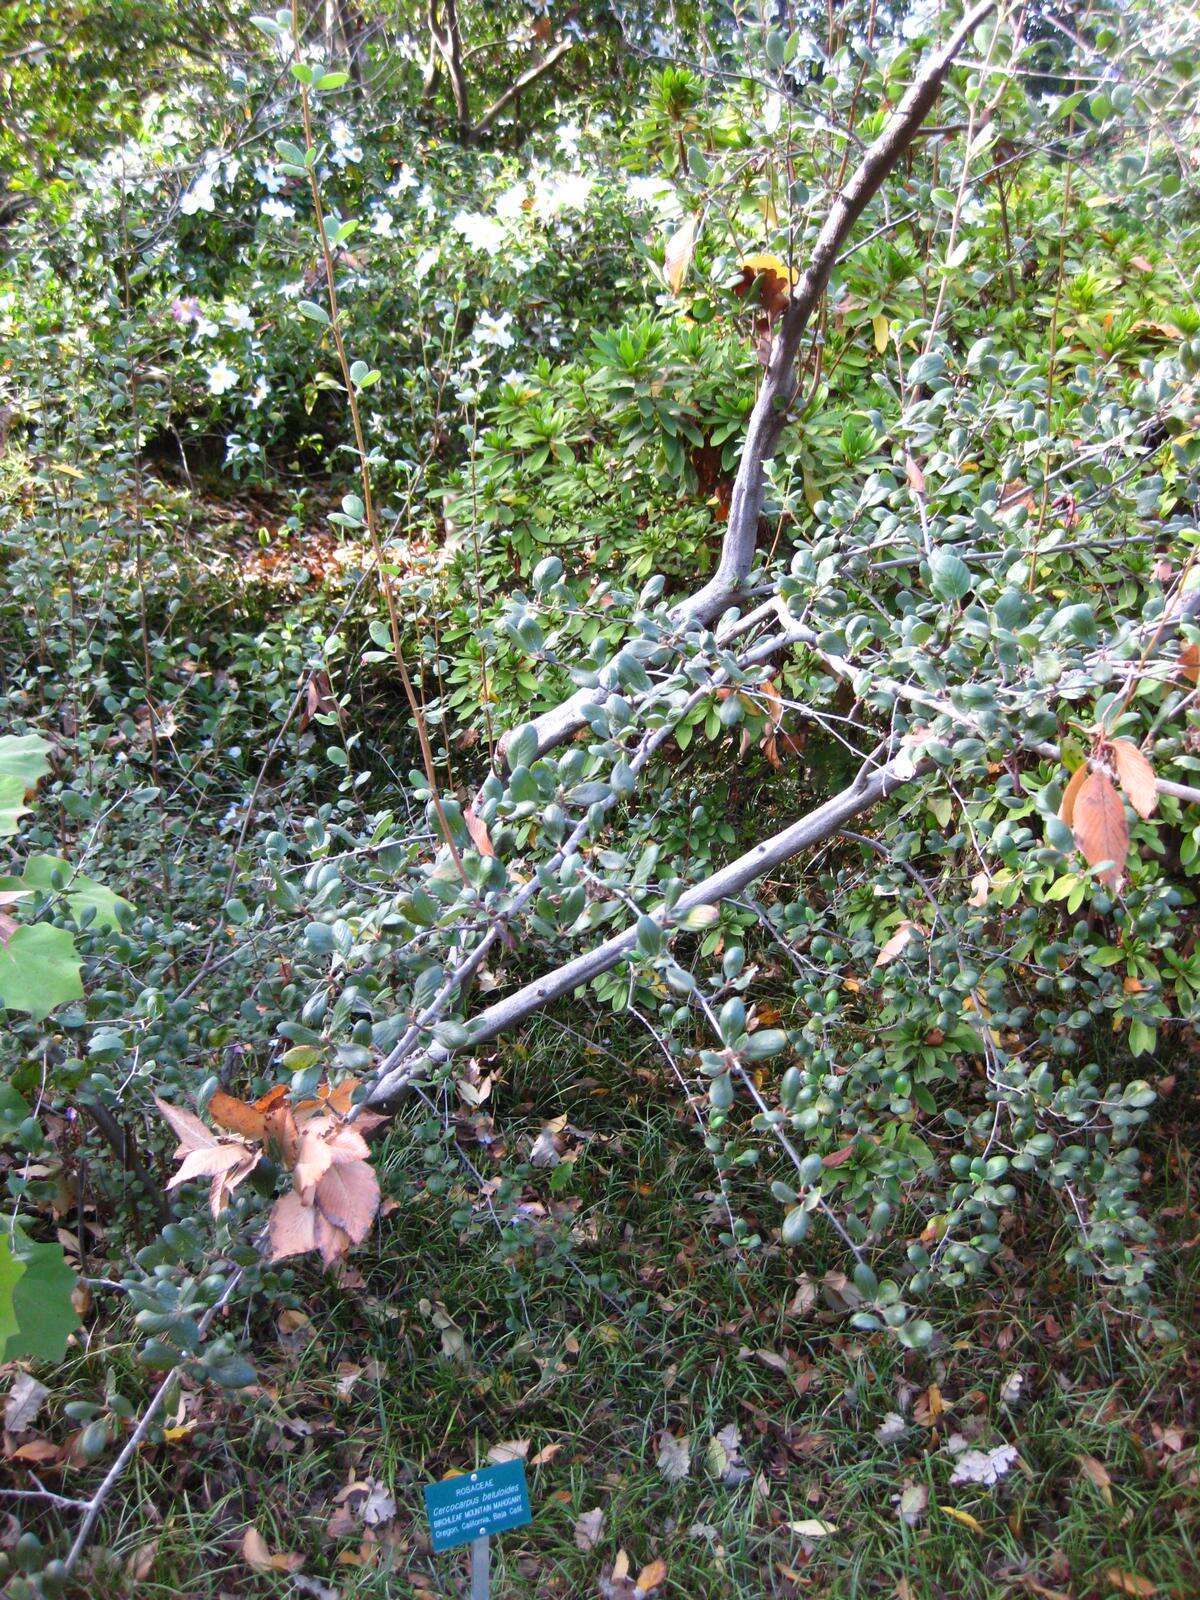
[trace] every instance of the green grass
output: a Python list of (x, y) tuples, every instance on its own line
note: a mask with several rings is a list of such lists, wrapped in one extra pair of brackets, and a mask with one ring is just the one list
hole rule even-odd
[[(1200, 1250), (1167, 1248), (1163, 1282), (1181, 1338), (1173, 1345), (1139, 1343), (1132, 1323), (1096, 1311), (1075, 1281), (1054, 1275), (1051, 1240), (1016, 1237), (1008, 1275), (934, 1311), (945, 1342), (928, 1358), (857, 1333), (821, 1300), (805, 1313), (789, 1310), (802, 1269), (815, 1278), (840, 1258), (765, 1250), (743, 1260), (717, 1243), (712, 1171), (679, 1098), (636, 1051), (622, 1068), (544, 1028), (514, 1057), (496, 1095), (507, 1155), (560, 1108), (587, 1134), (567, 1184), (552, 1195), (548, 1171), (533, 1172), (521, 1198), (560, 1214), (532, 1220), (516, 1247), (481, 1213), (466, 1229), (449, 1222), (474, 1186), (414, 1202), (405, 1179), (423, 1164), (415, 1110), (400, 1120), (380, 1154), (386, 1189), (400, 1201), (379, 1227), (380, 1249), (353, 1257), (363, 1283), (338, 1289), (307, 1267), (298, 1278), (298, 1300), (311, 1320), (284, 1348), (268, 1322), (258, 1332), (264, 1391), (248, 1399), (195, 1399), (195, 1431), (141, 1456), (110, 1508), (102, 1539), (108, 1551), (89, 1580), (96, 1593), (156, 1538), (158, 1548), (138, 1596), (297, 1593), (289, 1576), (251, 1574), (239, 1550), (247, 1523), (347, 1599), (462, 1593), (463, 1555), (427, 1553), (419, 1487), (431, 1477), (484, 1460), (491, 1445), (514, 1438), (562, 1448), (530, 1473), (534, 1522), (497, 1540), (495, 1596), (592, 1595), (622, 1549), (634, 1574), (655, 1557), (668, 1564), (663, 1597), (854, 1596), (969, 1597), (1120, 1594), (1110, 1573), (1128, 1573), (1181, 1600), (1200, 1593), (1200, 1514), (1194, 1453), (1200, 1348), (1194, 1336)], [(1021, 1460), (999, 1487), (951, 1486), (947, 1436), (957, 1430), (1016, 1445)], [(362, 1527), (339, 1538), (328, 1529), (340, 1490), (369, 1478), (385, 1485), (398, 1506), (362, 1566)], [(1154, 1171), (1177, 1238), (1186, 1241), (1191, 1174), (1183, 1143), (1165, 1127)], [(707, 1441), (732, 1422), (741, 1432), (746, 1481), (725, 1488), (705, 1467)], [(663, 1430), (691, 1437), (691, 1473), (669, 1483), (655, 1464)], [(928, 1511), (915, 1528), (904, 1525), (893, 1502), (908, 1482), (928, 1490)], [(948, 1407), (934, 1428), (911, 1419), (913, 1403), (935, 1382)], [(575, 1519), (598, 1505), (606, 1515), (596, 1549), (576, 1548)], [(432, 1311), (442, 1305), (464, 1337), (462, 1359), (448, 1359)], [(874, 1432), (891, 1410), (910, 1416), (904, 1438), (881, 1445)], [(837, 1526), (833, 1536), (806, 1541), (787, 1524), (817, 1517)], [(1112, 1504), (1079, 1465), (1082, 1456), (1104, 1464)], [(1000, 1391), (1015, 1371), (1025, 1374), (1021, 1401), (1007, 1407)], [(338, 1394), (339, 1366), (364, 1367), (347, 1397)], [(485, 1180), (493, 1164), (483, 1144), (466, 1146)]]

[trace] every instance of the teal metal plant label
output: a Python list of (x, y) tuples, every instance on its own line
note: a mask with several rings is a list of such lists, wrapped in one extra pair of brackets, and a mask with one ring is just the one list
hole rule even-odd
[(434, 1551), (439, 1552), (482, 1536), (500, 1533), (529, 1523), (532, 1517), (523, 1460), (515, 1460), (426, 1485), (423, 1491)]

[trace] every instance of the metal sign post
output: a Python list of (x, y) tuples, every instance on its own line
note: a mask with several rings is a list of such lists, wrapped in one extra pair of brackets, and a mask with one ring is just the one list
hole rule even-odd
[(516, 1460), (452, 1476), (425, 1486), (423, 1492), (429, 1523), (432, 1549), (435, 1553), (470, 1544), (470, 1600), (490, 1600), (490, 1536), (526, 1525), (532, 1520), (524, 1462)]
[(470, 1549), (471, 1577), (470, 1600), (490, 1600), (490, 1539), (486, 1534), (471, 1541)]

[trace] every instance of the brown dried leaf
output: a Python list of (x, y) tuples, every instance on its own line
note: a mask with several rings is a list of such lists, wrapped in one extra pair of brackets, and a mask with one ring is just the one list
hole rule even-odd
[(322, 1137), (307, 1130), (301, 1137), (293, 1173), (293, 1177), (297, 1188), (307, 1204), (311, 1203), (313, 1192), (317, 1184), (334, 1163), (334, 1153), (328, 1141)]
[(1096, 1458), (1089, 1455), (1079, 1455), (1077, 1458), (1082, 1472), (1098, 1489), (1106, 1505), (1111, 1507), (1114, 1503), (1110, 1476), (1104, 1464)]
[(1157, 1585), (1144, 1577), (1120, 1568), (1113, 1568), (1106, 1571), (1105, 1578), (1109, 1585), (1120, 1592), (1146, 1600), (1157, 1594)]
[(242, 1101), (218, 1088), (211, 1097), (207, 1109), (213, 1121), (223, 1128), (246, 1138), (262, 1140), (266, 1137), (266, 1112), (259, 1106)]
[(351, 1243), (350, 1234), (329, 1219), (314, 1205), (314, 1227), (316, 1248), (327, 1266), (332, 1266), (348, 1252)]
[(1073, 824), (1075, 806), (1079, 790), (1086, 779), (1090, 770), (1086, 759), (1070, 777), (1063, 794), (1058, 814), (1060, 819), (1070, 828)]
[(469, 835), (476, 849), (481, 857), (494, 857), (495, 852), (486, 823), (476, 813), (472, 804), (464, 811), (464, 821)]
[(159, 1539), (156, 1537), (136, 1548), (127, 1559), (125, 1567), (125, 1576), (134, 1583), (143, 1582), (149, 1578), (155, 1565), (159, 1547)]
[(272, 1262), (316, 1249), (316, 1226), (317, 1214), (314, 1207), (305, 1205), (299, 1194), (293, 1191), (276, 1200), (270, 1213), (268, 1233)]
[(214, 1146), (218, 1143), (218, 1138), (194, 1113), (171, 1105), (155, 1096), (155, 1105), (181, 1141), (175, 1153), (175, 1157), (185, 1156), (193, 1151)]
[(213, 1176), (210, 1192), (210, 1205), (214, 1216), (219, 1216), (228, 1203), (232, 1192), (256, 1166), (261, 1156), (261, 1152), (253, 1149), (245, 1149), (242, 1161), (237, 1165), (219, 1172)]
[(785, 308), (790, 298), (791, 288), (798, 278), (797, 270), (789, 268), (779, 257), (772, 254), (753, 254), (739, 261), (739, 278), (733, 285), (733, 293), (745, 298), (755, 284), (759, 283), (759, 303), (768, 317), (774, 317)]
[(912, 455), (905, 452), (905, 465), (906, 479), (910, 488), (918, 495), (924, 495), (926, 491), (926, 480), (922, 470)]
[(1111, 887), (1116, 888), (1122, 879), (1129, 848), (1129, 836), (1123, 801), (1106, 773), (1093, 770), (1082, 784), (1075, 799), (1073, 829), (1076, 842), (1089, 865), (1096, 866), (1103, 862), (1111, 863), (1099, 876), (1102, 882)]
[(369, 1162), (359, 1160), (332, 1167), (320, 1180), (316, 1188), (316, 1206), (329, 1222), (345, 1232), (353, 1243), (359, 1244), (368, 1232), (379, 1206), (380, 1194), (377, 1178)]
[(665, 1581), (667, 1574), (667, 1567), (664, 1560), (658, 1558), (643, 1567), (636, 1581), (636, 1587), (644, 1595), (650, 1593)]
[(271, 1553), (264, 1539), (252, 1525), (245, 1530), (241, 1551), (243, 1560), (256, 1572), (262, 1574), (277, 1572), (292, 1573), (302, 1567), (304, 1559), (302, 1554), (281, 1552)]
[(252, 1167), (259, 1157), (241, 1142), (219, 1142), (211, 1146), (189, 1152), (165, 1187), (170, 1190), (189, 1180), (200, 1177), (214, 1177), (226, 1173), (250, 1157)]
[(42, 1405), (51, 1391), (26, 1372), (17, 1372), (5, 1403), (4, 1416), (4, 1427), (9, 1433), (18, 1434), (25, 1432), (31, 1428)]
[(1157, 805), (1157, 780), (1151, 763), (1139, 747), (1130, 740), (1113, 738), (1111, 745), (1118, 782), (1134, 810), (1144, 819), (1153, 813)]
[(1179, 662), (1180, 675), (1187, 681), (1194, 685), (1200, 684), (1200, 645), (1189, 641), (1180, 649)]
[(679, 294), (692, 259), (699, 223), (698, 216), (688, 217), (667, 243), (664, 256), (664, 269), (667, 282), (673, 296)]
[(879, 950), (874, 964), (875, 968), (886, 966), (898, 957), (907, 945), (911, 937), (923, 935), (923, 931), (918, 924), (906, 919), (900, 922), (896, 929)]
[(277, 1151), (284, 1165), (291, 1168), (297, 1159), (299, 1147), (299, 1132), (296, 1118), (290, 1105), (284, 1104), (275, 1107), (265, 1114), (264, 1123), (265, 1138)]
[(598, 1507), (588, 1512), (582, 1513), (577, 1519), (574, 1525), (573, 1534), (576, 1547), (584, 1553), (594, 1549), (600, 1538), (604, 1520), (604, 1510)]

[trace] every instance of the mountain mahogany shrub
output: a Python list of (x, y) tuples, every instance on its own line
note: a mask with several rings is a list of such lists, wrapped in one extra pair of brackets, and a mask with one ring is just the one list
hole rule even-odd
[[(214, 236), (226, 166), (200, 168), (187, 192), (198, 230), (140, 244), (128, 297), (95, 244), (89, 273), (35, 259), (32, 334), (6, 309), (26, 365), (59, 382), (30, 412), (40, 463), (19, 569), (31, 594), (44, 555), (58, 578), (29, 617), (7, 612), (11, 655), (37, 662), (13, 689), (12, 712), (63, 727), (62, 771), (46, 795), (81, 835), (104, 819), (105, 879), (116, 887), (155, 873), (164, 907), (83, 944), (86, 1001), (52, 1020), (48, 1080), (65, 1096), (198, 1110), (220, 1214), (172, 1221), (127, 1267), (126, 1287), (154, 1366), (198, 1359), (220, 1381), (246, 1381), (232, 1337), (203, 1338), (202, 1323), (240, 1272), (245, 1291), (296, 1292), (293, 1268), (264, 1266), (262, 1229), (331, 1254), (352, 1231), (318, 1200), (284, 1105), (304, 1118), (332, 1094), (352, 1094), (442, 994), (417, 1040), (461, 1053), (430, 1073), (431, 1102), (391, 1137), (407, 1195), (444, 1196), (452, 1225), (492, 1215), (462, 1184), (452, 1112), (478, 1103), (491, 1041), (470, 1051), (472, 1013), (487, 1001), (633, 922), (631, 957), (598, 979), (583, 1002), (650, 1031), (702, 1111), (726, 1220), (717, 1229), (744, 1260), (778, 1245), (855, 1269), (842, 1298), (864, 1325), (930, 1338), (919, 1306), (1020, 1249), (1050, 1200), (1071, 1222), (1070, 1262), (1148, 1308), (1151, 1226), (1133, 1141), (1157, 1082), (1190, 1048), (1199, 979), (1193, 937), (1195, 682), (1200, 636), (1167, 612), (1192, 591), (1197, 491), (1190, 316), (1178, 275), (1195, 277), (1189, 174), (1172, 169), (1170, 54), (1148, 61), (1127, 109), (1024, 90), (1010, 34), (981, 32), (908, 166), (840, 266), (808, 350), (793, 423), (770, 467), (750, 625), (681, 631), (668, 610), (712, 560), (761, 353), (836, 186), (839, 161), (817, 121), (862, 108), (864, 136), (911, 75), (918, 45), (815, 57), (814, 89), (787, 97), (802, 46), (751, 38), (757, 82), (740, 95), (672, 102), (687, 161), (672, 165), (675, 214), (655, 228), (654, 272), (634, 258), (621, 270), (637, 281), (589, 340), (548, 357), (501, 247), (526, 211), (472, 202), (432, 173), (400, 188), (393, 217), (427, 186), (450, 239), (410, 299), (369, 303), (378, 191), (319, 105), (319, 184), (333, 195), (351, 377), (367, 419), (368, 468), (383, 484), (422, 459), (423, 419), (447, 434), (412, 518), (429, 528), (449, 510), (445, 545), (396, 578), (424, 689), (446, 726), (454, 776), (436, 813), (426, 779), (396, 777), (390, 725), (358, 715), (348, 685), (390, 683), (390, 631), (376, 618), (365, 649), (317, 607), (196, 649), (171, 610), (172, 523), (135, 469), (153, 426), (178, 425), (181, 386), (261, 431), (262, 460), (299, 443), (290, 420), (246, 398), (261, 353), (291, 373), (292, 393), (314, 386), (331, 437), (342, 402), (302, 198), (284, 189), (287, 286), (219, 321), (209, 278), (234, 232)], [(669, 912), (687, 885), (851, 781), (864, 764), (907, 757), (911, 783), (812, 860), (671, 926)], [(582, 737), (541, 757), (527, 731), (490, 772), (481, 758), (563, 685), (592, 694)], [(405, 384), (369, 342), (405, 307), (414, 332), (436, 346), (398, 444)], [(149, 685), (130, 581), (140, 559), (151, 608)], [(523, 1173), (517, 1165), (493, 1206), (520, 1229)], [(156, 743), (137, 707), (170, 702), (179, 727)], [(437, 231), (407, 209), (397, 261), (417, 268), (417, 234)], [(352, 550), (363, 526), (362, 501), (347, 493), (337, 526)], [(491, 938), (469, 990), (446, 983), (456, 965)], [(302, 691), (252, 809), (246, 795)], [(803, 641), (753, 658), (784, 626)], [(1122, 744), (1154, 769), (1121, 773)]]

